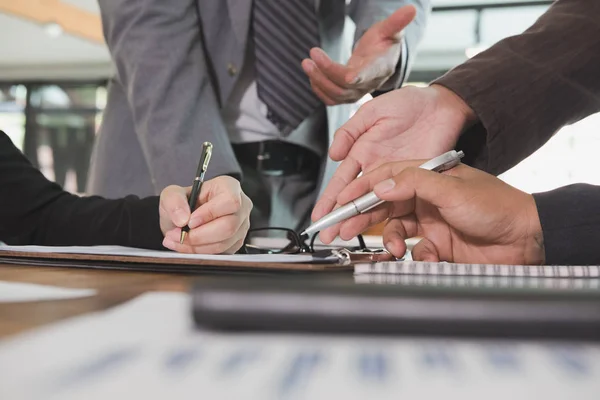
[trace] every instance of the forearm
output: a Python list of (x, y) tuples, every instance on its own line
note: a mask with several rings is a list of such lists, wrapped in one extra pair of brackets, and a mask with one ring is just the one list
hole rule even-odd
[(535, 200), (542, 228), (544, 243), (546, 263), (554, 265), (579, 265), (600, 264), (600, 252), (598, 248), (598, 241), (600, 237), (600, 187), (586, 184), (577, 184), (560, 188), (549, 192), (533, 194)]
[(460, 138), (459, 147), (471, 150), (467, 155), (474, 166), (495, 174), (500, 174), (515, 165), (536, 150), (564, 125), (572, 123), (600, 110), (600, 79), (598, 73), (600, 65), (600, 3), (594, 0), (560, 0), (524, 34), (508, 38), (451, 71), (434, 83), (447, 87), (463, 99), (475, 111), (480, 123)]
[(67, 245), (95, 245), (106, 244), (152, 248), (161, 248), (162, 234), (159, 227), (158, 198), (139, 199), (132, 196), (118, 200), (107, 200), (99, 197), (81, 198), (63, 191), (59, 186), (49, 181), (36, 169), (27, 160), (4, 133), (0, 132), (0, 240), (10, 244)]
[(63, 192), (51, 198), (39, 208), (29, 210), (18, 219), (12, 221), (8, 217), (8, 223), (3, 230), (1, 240), (9, 244), (21, 245), (72, 246), (107, 245), (116, 245), (155, 249), (161, 249), (163, 237), (159, 227), (158, 210), (158, 197), (140, 199), (134, 196), (116, 200), (109, 200), (99, 197), (81, 198)]

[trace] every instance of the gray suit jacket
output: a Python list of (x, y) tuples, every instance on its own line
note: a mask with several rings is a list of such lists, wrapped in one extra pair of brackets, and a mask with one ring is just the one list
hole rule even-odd
[[(156, 194), (170, 184), (189, 185), (197, 164), (202, 143), (211, 140), (215, 149), (209, 170), (209, 177), (223, 174), (240, 175), (240, 169), (233, 152), (220, 113), (221, 108), (228, 98), (243, 64), (251, 13), (251, 0), (181, 0), (174, 2), (155, 0), (99, 0), (104, 32), (117, 72), (111, 83), (102, 127), (93, 153), (88, 192), (112, 197), (134, 194), (143, 196)], [(319, 6), (322, 47), (335, 61), (343, 62), (350, 56), (353, 38), (345, 18), (348, 14), (356, 24), (355, 41), (374, 23), (384, 18), (401, 6), (414, 3), (418, 10), (417, 18), (406, 31), (408, 64), (414, 54), (417, 43), (422, 36), (430, 7), (428, 0), (355, 0), (347, 7), (344, 0), (321, 0)], [(348, 104), (327, 108), (330, 141), (336, 129), (348, 119), (352, 108)], [(335, 169), (335, 163), (329, 161), (323, 170), (322, 179), (326, 182)], [(403, 77), (397, 78), (392, 87), (399, 86)]]

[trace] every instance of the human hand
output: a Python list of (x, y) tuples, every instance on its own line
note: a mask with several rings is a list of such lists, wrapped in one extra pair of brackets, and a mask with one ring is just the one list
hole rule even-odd
[(386, 203), (368, 212), (343, 222), (340, 228), (341, 239), (349, 239), (360, 233), (367, 227), (390, 218), (384, 227), (383, 238), (386, 248), (397, 257), (404, 256), (406, 249), (405, 238), (424, 237), (412, 250), (412, 259), (433, 262), (443, 261), (469, 263), (543, 264), (545, 260), (542, 230), (534, 198), (487, 173), (461, 164), (442, 174), (418, 168), (424, 161), (411, 161), (387, 164), (357, 179), (338, 195), (338, 203), (344, 204), (372, 190)]
[[(164, 235), (163, 245), (172, 250), (184, 253), (195, 253), (214, 254), (225, 253), (230, 254), (234, 253), (242, 246), (249, 227), (249, 218), (252, 207), (252, 202), (243, 192), (238, 181), (228, 176), (220, 176), (203, 183), (198, 200), (199, 207), (191, 214), (188, 203), (188, 197), (191, 191), (191, 187), (184, 188), (177, 186), (169, 186), (161, 192), (159, 212), (161, 229)], [(181, 229), (187, 224), (190, 230), (183, 243), (179, 244)]]
[[(475, 122), (475, 113), (455, 94), (442, 86), (435, 85), (425, 88), (407, 87), (379, 96), (363, 105), (352, 118), (336, 132), (328, 155), (335, 161), (343, 160), (332, 177), (312, 212), (312, 220), (316, 221), (338, 206), (337, 196), (362, 171), (367, 172), (387, 162), (399, 161), (418, 158), (431, 158), (453, 149), (463, 129)], [(321, 240), (326, 243), (331, 242), (339, 232), (333, 227), (320, 233)]]
[(308, 76), (314, 92), (326, 105), (335, 105), (345, 103), (352, 103), (382, 86), (395, 72), (397, 63), (399, 62), (401, 50), (402, 30), (414, 19), (416, 12), (415, 6), (405, 6), (396, 11), (386, 19), (375, 24), (368, 29), (358, 41), (349, 60), (346, 65), (335, 63), (321, 48), (313, 48), (310, 52), (310, 59), (303, 60), (302, 65), (303, 69)]

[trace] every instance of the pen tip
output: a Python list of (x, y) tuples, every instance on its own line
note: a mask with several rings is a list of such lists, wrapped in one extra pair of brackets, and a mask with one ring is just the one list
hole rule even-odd
[(183, 231), (181, 233), (180, 240), (180, 244), (183, 244), (184, 241), (186, 236), (187, 232)]

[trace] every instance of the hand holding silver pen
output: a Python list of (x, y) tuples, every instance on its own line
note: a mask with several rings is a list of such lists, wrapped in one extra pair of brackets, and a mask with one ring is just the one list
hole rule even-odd
[[(378, 198), (374, 192), (371, 192), (333, 211), (317, 221), (304, 230), (301, 235), (305, 235), (312, 236), (320, 231), (360, 214), (364, 213), (385, 202)], [(421, 168), (433, 171), (440, 172), (450, 169), (459, 164), (461, 159), (465, 154), (461, 151), (456, 151), (452, 150), (428, 161), (420, 166)]]

